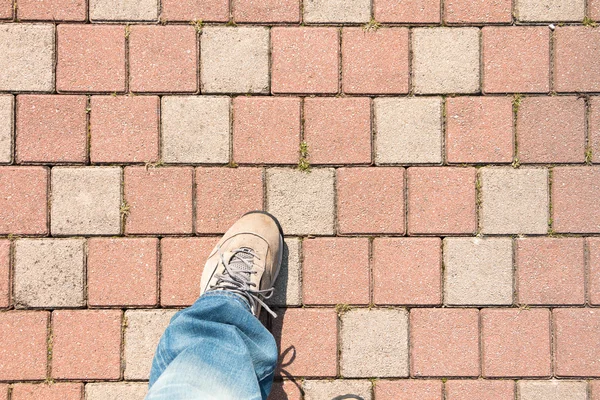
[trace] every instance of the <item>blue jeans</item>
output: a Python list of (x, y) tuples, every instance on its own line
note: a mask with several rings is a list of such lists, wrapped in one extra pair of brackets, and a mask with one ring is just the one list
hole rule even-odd
[(203, 399), (225, 400), (266, 399), (270, 391), (278, 356), (277, 346), (274, 337), (251, 312), (249, 305), (241, 296), (225, 291), (206, 292), (190, 307), (180, 311), (173, 318), (162, 336), (154, 357), (150, 376), (149, 389), (146, 400), (188, 400)]

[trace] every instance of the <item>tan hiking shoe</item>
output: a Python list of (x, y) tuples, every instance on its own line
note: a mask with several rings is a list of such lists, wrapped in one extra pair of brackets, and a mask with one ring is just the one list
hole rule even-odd
[(264, 303), (263, 299), (269, 299), (274, 291), (273, 286), (281, 266), (283, 254), (283, 231), (277, 219), (269, 213), (261, 211), (252, 211), (244, 215), (230, 227), (210, 254), (203, 271), (201, 282), (200, 295), (206, 292), (220, 290), (225, 290), (238, 294), (247, 300), (255, 316), (259, 315), (262, 306), (272, 315), (276, 317), (275, 313)]

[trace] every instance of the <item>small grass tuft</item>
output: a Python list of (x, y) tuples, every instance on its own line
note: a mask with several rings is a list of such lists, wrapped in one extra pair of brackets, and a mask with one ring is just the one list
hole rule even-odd
[(130, 37), (131, 29), (130, 25), (128, 23), (125, 27), (125, 38), (129, 38)]
[(522, 94), (517, 93), (513, 95), (512, 106), (513, 104), (513, 112), (516, 113), (517, 113), (524, 97)]
[(335, 307), (336, 313), (340, 316), (347, 312), (351, 310), (352, 308), (350, 305), (346, 304), (337, 304)]
[(201, 20), (193, 20), (189, 22), (195, 29), (197, 33), (201, 33), (203, 26), (203, 21)]
[(130, 207), (126, 201), (123, 201), (123, 202), (120, 207), (120, 214), (122, 217), (126, 217), (129, 215), (130, 211)]
[(159, 168), (164, 166), (165, 164), (163, 160), (162, 159), (155, 162), (147, 162), (145, 163), (145, 167), (146, 171), (151, 168)]
[(230, 168), (238, 168), (239, 165), (234, 161), (233, 160), (229, 162), (227, 166)]
[(302, 141), (300, 145), (300, 156), (298, 164), (298, 169), (301, 171), (306, 172), (310, 172), (310, 164), (308, 160), (309, 151), (308, 150), (308, 145), (306, 141)]
[(363, 26), (363, 29), (368, 32), (369, 31), (377, 31), (380, 27), (381, 29), (381, 24), (378, 22), (373, 18), (371, 18), (370, 21)]
[(516, 156), (514, 160), (511, 165), (511, 166), (516, 169), (520, 167), (521, 164), (519, 158), (517, 157)]
[(583, 25), (587, 27), (596, 28), (598, 25), (598, 23), (594, 20), (586, 16), (585, 16), (582, 22)]
[(592, 164), (593, 154), (593, 150), (591, 146), (587, 146), (586, 148), (585, 155), (585, 162), (587, 165), (591, 165)]
[(236, 27), (237, 25), (237, 24), (233, 19), (232, 17), (226, 24), (226, 26), (231, 27)]

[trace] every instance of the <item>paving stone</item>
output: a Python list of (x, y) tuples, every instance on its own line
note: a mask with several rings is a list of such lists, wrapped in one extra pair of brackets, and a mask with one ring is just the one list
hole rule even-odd
[(193, 0), (162, 0), (162, 9), (161, 20), (170, 21), (184, 21), (225, 22), (229, 20), (229, 0), (208, 0), (200, 2)]
[(54, 90), (54, 26), (49, 24), (36, 24), (20, 23), (18, 24), (1, 24), (0, 29), (0, 52), (3, 56), (0, 62), (0, 69), (3, 73), (0, 77), (0, 91), (41, 91), (45, 92)]
[(459, 309), (441, 308), (433, 309), (413, 308), (410, 313), (410, 334), (411, 352), (410, 359), (411, 365), (410, 369), (412, 377), (433, 376), (459, 376), (463, 377), (480, 375), (479, 359), (479, 342), (478, 309)]
[(590, 400), (596, 400), (600, 399), (600, 380), (593, 380), (595, 381), (590, 381), (590, 393), (591, 395)]
[(445, 293), (444, 298), (446, 304), (453, 305), (509, 305), (513, 303), (513, 277), (512, 254), (512, 241), (508, 238), (444, 238)]
[(370, 1), (366, 0), (306, 0), (303, 4), (303, 13), (304, 11), (303, 21), (307, 23), (364, 23), (369, 22), (371, 15), (371, 6)]
[(501, 92), (549, 92), (550, 50), (550, 30), (547, 26), (531, 27), (499, 27), (487, 26), (482, 29), (483, 45), (483, 90), (488, 93)]
[(191, 306), (199, 296), (201, 276), (205, 262), (220, 238), (212, 237), (197, 237), (193, 238), (161, 238), (161, 284), (161, 303), (162, 307), (177, 306)]
[(517, 127), (518, 157), (520, 162), (525, 163), (583, 163), (585, 156), (586, 132), (586, 113), (584, 100), (573, 96), (556, 97), (527, 97), (522, 100), (517, 117)]
[(176, 310), (129, 310), (125, 312), (125, 317), (127, 322), (124, 339), (125, 341), (125, 349), (124, 353), (125, 361), (125, 365), (124, 376), (126, 380), (145, 379), (149, 378), (153, 357), (160, 339), (171, 319), (175, 314)]
[(373, 293), (373, 303), (380, 304), (427, 305), (439, 305), (441, 301), (441, 269), (442, 265), (441, 244), (440, 238), (375, 238), (373, 242), (372, 259)]
[(412, 33), (413, 47), (413, 83), (415, 93), (423, 94), (442, 93), (474, 93), (480, 90), (480, 69), (479, 28), (443, 28), (415, 28)]
[[(0, 19), (13, 19), (14, 4), (12, 0), (2, 0), (0, 3)], [(4, 389), (9, 390), (5, 386), (4, 384), (0, 389), (0, 396), (3, 396), (2, 392), (4, 392)], [(8, 397), (8, 395), (6, 392), (6, 397)]]
[(408, 93), (409, 65), (409, 30), (405, 28), (385, 28), (367, 31), (358, 27), (343, 28), (342, 38), (343, 88), (344, 93), (356, 94), (367, 94), (380, 93), (387, 94)]
[(359, 168), (338, 168), (336, 185), (337, 191), (337, 202), (338, 228), (341, 233), (396, 233), (403, 234), (405, 229), (404, 181), (405, 169), (396, 167), (363, 167)]
[(240, 96), (233, 99), (233, 159), (238, 163), (294, 164), (298, 163), (300, 136), (300, 98), (292, 97), (252, 97)]
[(192, 203), (193, 167), (161, 167), (157, 168), (133, 167), (126, 167), (124, 174), (124, 181), (125, 201), (129, 208), (129, 213), (126, 218), (125, 231), (129, 234), (175, 234), (192, 233), (193, 207)]
[[(572, 27), (560, 27), (555, 31), (554, 40), (554, 90), (561, 92), (594, 92), (600, 90), (600, 30), (574, 26)], [(583, 15), (576, 20), (582, 20)], [(564, 2), (568, 4), (572, 2)]]
[(79, 307), (85, 305), (84, 294), (84, 239), (20, 239), (15, 242), (14, 253), (14, 302), (16, 307)]
[(374, 392), (376, 400), (411, 400), (415, 399), (424, 400), (442, 400), (442, 382), (435, 380), (420, 380), (409, 379), (405, 380), (378, 380), (374, 385)]
[(338, 399), (343, 398), (348, 398), (360, 400), (372, 400), (371, 386), (371, 382), (367, 380), (345, 380), (339, 379), (337, 380), (308, 380), (304, 381), (302, 386), (304, 391), (304, 400)]
[(340, 374), (345, 377), (405, 377), (409, 375), (408, 356), (408, 314), (407, 310), (377, 309), (355, 309), (343, 314), (341, 318), (340, 369)]
[(592, 161), (595, 163), (600, 163), (600, 97), (594, 96), (589, 99), (589, 118), (588, 122), (589, 136), (589, 148), (585, 149), (588, 150), (591, 148), (592, 154)]
[(63, 21), (76, 21), (81, 22), (85, 21), (87, 12), (85, 0), (19, 0), (17, 11), (18, 20), (25, 21), (30, 20)]
[(517, 382), (518, 400), (586, 400), (587, 396), (587, 383), (584, 381), (560, 381), (556, 380), (544, 381), (537, 381), (521, 380)]
[(300, 22), (300, 4), (299, 0), (236, 0), (233, 5), (233, 17), (235, 21), (240, 22)]
[(48, 173), (47, 169), (40, 167), (7, 167), (0, 167), (0, 234), (23, 234), (42, 235), (48, 233), (47, 220), (47, 191)]
[(374, 0), (373, 5), (375, 20), (381, 23), (440, 23), (440, 2), (435, 0), (412, 0), (400, 2), (396, 0)]
[(302, 400), (302, 395), (300, 383), (290, 379), (288, 379), (281, 381), (274, 381), (271, 390), (268, 400)]
[(546, 234), (548, 229), (548, 171), (543, 168), (524, 168), (516, 169), (508, 167), (504, 168), (485, 167), (480, 170), (480, 175), (482, 187), (482, 201), (480, 219), (481, 229), (484, 234)]
[(509, 0), (500, 0), (491, 2), (484, 0), (473, 1), (471, 0), (450, 0), (444, 3), (444, 20), (448, 23), (452, 24), (479, 23), (512, 23), (512, 2)]
[(203, 29), (201, 39), (201, 65), (202, 93), (269, 93), (269, 30), (265, 27), (244, 27), (240, 28), (222, 27), (208, 27)]
[(590, 238), (586, 238), (586, 242), (588, 255), (588, 261), (589, 269), (588, 273), (589, 285), (589, 302), (594, 305), (600, 305), (600, 238)]
[[(195, 175), (196, 199), (196, 233), (224, 233), (238, 219), (247, 212), (251, 210), (261, 210), (263, 206), (263, 169), (247, 167), (233, 168), (201, 168), (196, 168)], [(233, 193), (244, 194), (239, 196), (232, 196)], [(227, 203), (227, 207), (222, 206)]]
[(514, 145), (513, 132), (512, 102), (510, 97), (477, 97), (463, 96), (461, 97), (451, 97), (446, 99), (446, 160), (451, 163), (510, 163), (513, 159), (513, 149)]
[(125, 239), (107, 238), (93, 238), (88, 241), (87, 276), (88, 304), (94, 306), (128, 305), (143, 306), (152, 306), (157, 304), (158, 238), (129, 238)]
[(154, 0), (136, 0), (131, 2), (127, 2), (120, 0), (90, 0), (89, 7), (89, 11), (90, 19), (94, 21), (110, 20), (125, 21), (156, 21), (158, 18), (158, 3)]
[(516, 240), (516, 250), (515, 254), (516, 270), (517, 300), (519, 304), (535, 305), (542, 304), (577, 304), (581, 305), (585, 302), (584, 283), (584, 238), (523, 238)]
[(85, 387), (85, 395), (86, 400), (119, 400), (123, 399), (134, 400), (143, 400), (147, 394), (148, 388), (148, 384), (144, 382), (137, 383), (133, 382), (120, 382), (118, 383), (88, 383)]
[(37, 400), (41, 399), (48, 400), (81, 400), (82, 398), (84, 385), (81, 383), (72, 383), (54, 383), (50, 384), (42, 383), (41, 384), (37, 383), (33, 384), (29, 383), (17, 383), (12, 386), (12, 400)]
[(90, 117), (91, 135), (90, 158), (93, 163), (102, 162), (114, 163), (121, 162), (156, 162), (158, 158), (159, 146), (159, 96), (92, 96)]
[(559, 308), (553, 310), (554, 336), (555, 351), (554, 356), (554, 371), (556, 376), (563, 377), (571, 376), (578, 377), (582, 376), (596, 377), (600, 376), (600, 348), (597, 344), (600, 340), (600, 311), (596, 309)]
[(569, 21), (575, 21), (579, 22), (583, 20), (585, 9), (585, 2), (582, 0), (571, 0), (567, 1), (553, 0), (522, 0), (515, 4), (515, 16), (519, 21), (530, 22), (546, 22)]
[(61, 163), (62, 162), (85, 163), (87, 150), (87, 118), (86, 114), (87, 100), (86, 96), (80, 95), (18, 95), (16, 99), (16, 161), (20, 163), (31, 162)]
[(594, 233), (600, 232), (600, 204), (597, 200), (600, 195), (600, 167), (556, 167), (553, 171), (552, 191), (553, 219), (553, 228), (558, 232), (581, 233), (587, 232)]
[(179, 97), (164, 96), (162, 100), (161, 114), (162, 128), (162, 154), (164, 162), (173, 163), (229, 163), (230, 127), (230, 99), (226, 97), (203, 96), (199, 97)]
[(308, 145), (308, 159), (311, 164), (351, 164), (358, 163), (367, 164), (371, 162), (371, 102), (369, 98), (324, 98), (307, 98), (304, 102), (304, 139)]
[(274, 168), (266, 170), (267, 184), (267, 210), (278, 218), (285, 233), (289, 235), (318, 234), (334, 234), (334, 169), (314, 169), (309, 173), (297, 170), (280, 168)]
[(445, 390), (446, 400), (515, 400), (515, 385), (514, 381), (508, 380), (480, 380), (448, 380), (445, 384)]
[(9, 307), (10, 303), (10, 273), (11, 243), (9, 240), (5, 240), (1, 239), (0, 242), (0, 308), (5, 308)]
[(300, 240), (297, 238), (285, 238), (283, 260), (279, 274), (274, 286), (275, 290), (274, 295), (266, 303), (270, 305), (281, 306), (298, 306), (302, 304), (302, 267), (300, 259)]
[(303, 267), (302, 271), (303, 295), (304, 304), (369, 304), (369, 243), (367, 238), (316, 238), (304, 240), (302, 244), (303, 252)]
[(337, 316), (334, 309), (319, 309), (290, 308), (278, 311), (278, 317), (273, 322), (272, 332), (276, 340), (280, 353), (280, 358), (276, 375), (289, 374), (293, 376), (319, 377), (328, 376), (334, 377), (337, 373)]
[(47, 358), (47, 334), (48, 324), (50, 313), (41, 311), (9, 311), (0, 313), (0, 337), (11, 339), (4, 341), (0, 351), (0, 380), (38, 380), (46, 378)]
[(486, 377), (538, 377), (551, 376), (550, 312), (546, 309), (532, 309), (528, 310), (512, 309), (483, 309), (481, 313), (482, 335), (482, 375)]
[(125, 54), (125, 27), (118, 25), (82, 25), (62, 24), (57, 27), (57, 49), (58, 53), (56, 71), (56, 83), (58, 91), (93, 92), (121, 92), (125, 90), (126, 65)]
[(338, 32), (337, 28), (319, 27), (276, 27), (271, 30), (272, 64), (271, 82), (273, 93), (338, 93), (338, 86), (339, 62), (338, 58), (339, 44)]
[(442, 159), (442, 104), (440, 98), (375, 98), (374, 103), (374, 122), (376, 134), (375, 145), (375, 160), (377, 164), (394, 163), (402, 164), (423, 163), (440, 163)]
[(136, 25), (131, 28), (131, 33), (129, 37), (129, 48), (130, 90), (134, 92), (195, 92), (198, 86), (197, 77), (197, 57), (198, 57), (196, 32), (193, 26), (177, 25), (161, 26), (149, 25)]
[(407, 170), (408, 200), (408, 234), (474, 234), (477, 229), (476, 194), (476, 168), (429, 167), (412, 167)]
[(53, 167), (52, 173), (51, 220), (51, 230), (53, 235), (114, 235), (120, 233), (121, 180), (121, 169), (117, 167), (85, 167), (81, 168), (63, 167)]
[(588, 13), (591, 19), (596, 21), (600, 20), (600, 1), (598, 0), (589, 0), (588, 3)]
[(13, 134), (14, 128), (13, 115), (14, 99), (12, 95), (0, 95), (0, 163), (10, 163), (12, 159), (13, 145)]

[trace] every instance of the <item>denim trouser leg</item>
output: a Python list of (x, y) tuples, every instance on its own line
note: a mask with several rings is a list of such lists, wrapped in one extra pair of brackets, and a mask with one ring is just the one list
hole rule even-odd
[(266, 399), (271, 387), (278, 356), (276, 342), (271, 334), (251, 312), (247, 303), (242, 297), (221, 290), (202, 295), (192, 306), (177, 313), (172, 319), (160, 341), (154, 357), (149, 384), (150, 388), (146, 400), (183, 400), (206, 399), (225, 400)]

